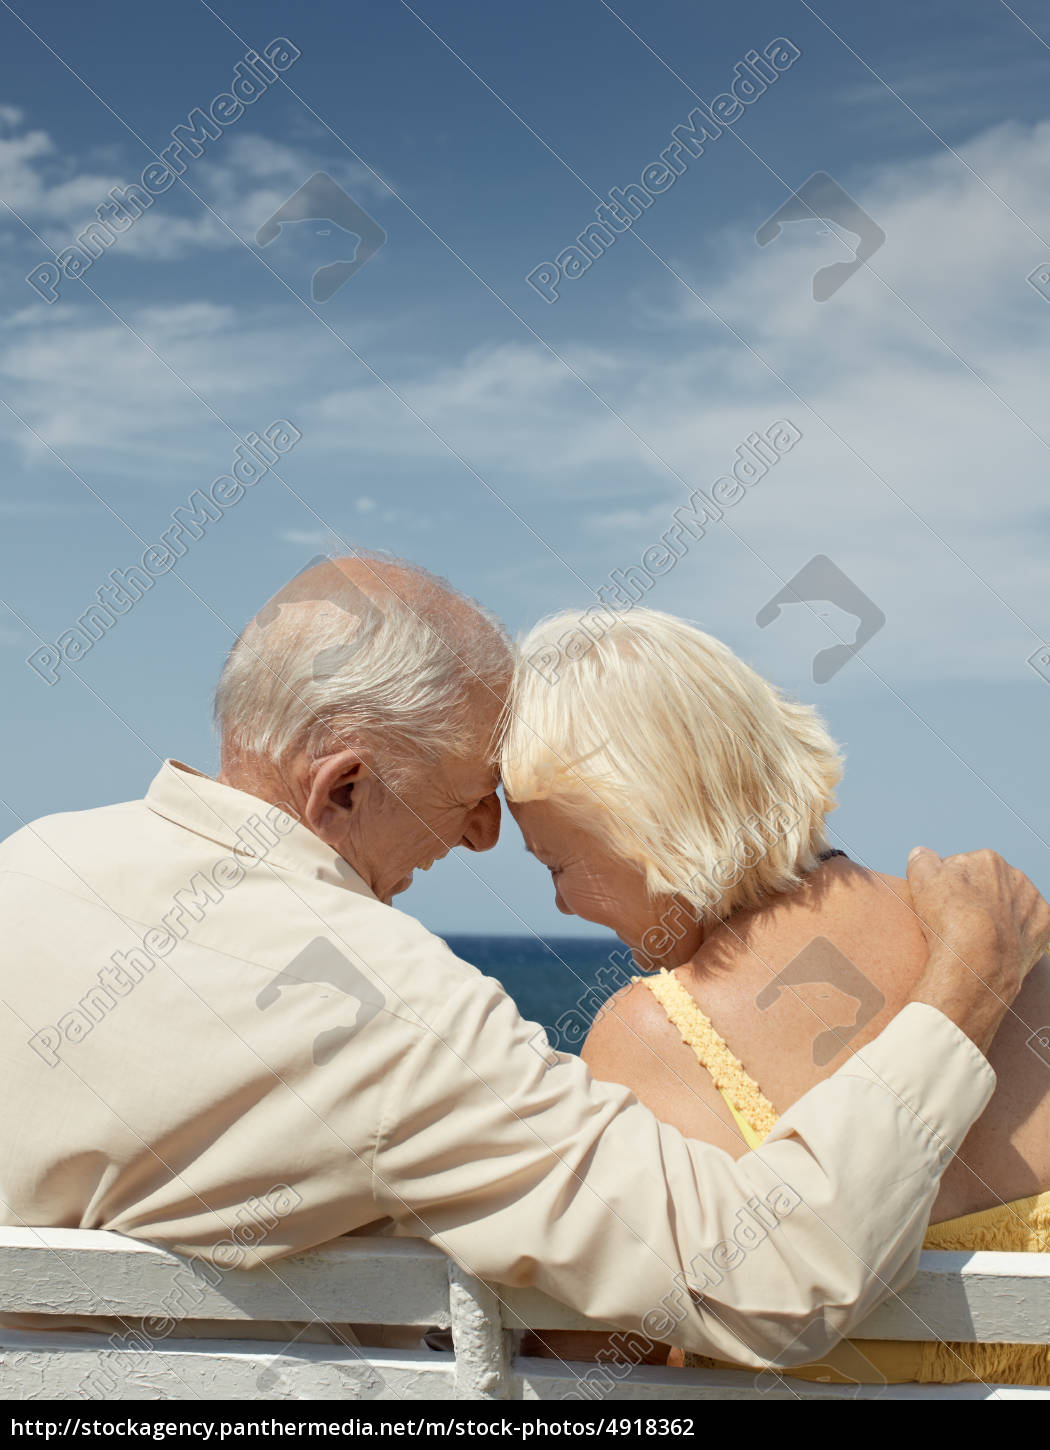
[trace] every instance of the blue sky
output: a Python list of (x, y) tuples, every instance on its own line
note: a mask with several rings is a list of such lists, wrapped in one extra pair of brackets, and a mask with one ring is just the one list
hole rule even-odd
[[(669, 527), (674, 509), (728, 471), (748, 434), (786, 418), (802, 437), (647, 593), (645, 602), (697, 620), (782, 686), (819, 704), (849, 756), (835, 842), (878, 869), (901, 870), (909, 846), (996, 847), (1050, 891), (1050, 686), (1027, 661), (1050, 637), (1050, 430), (1045, 409), (1050, 300), (1027, 280), (1050, 256), (1050, 4), (683, 4), (415, 4), (4, 4), (0, 5), (6, 88), (0, 98), (2, 577), (4, 831), (38, 815), (141, 795), (165, 754), (214, 768), (208, 697), (232, 634), (291, 573), (339, 540), (414, 557), (488, 603), (518, 633), (543, 612), (588, 601)], [(303, 436), (81, 660), (49, 686), (24, 661), (75, 623), (113, 571), (134, 565), (190, 495), (230, 469), (238, 439), (286, 417)], [(283, 35), (301, 53), (82, 274), (47, 303), (25, 276), (75, 241), (111, 190), (137, 182), (191, 112), (229, 89), (239, 60)], [(745, 56), (781, 37), (800, 53), (551, 305), (524, 279), (572, 245), (611, 190), (635, 184), (699, 103), (727, 90)], [(571, 932), (511, 825), (489, 857), (452, 857), (400, 901), (439, 931)], [(766, 629), (755, 624), (762, 606), (814, 555), (828, 555), (885, 614), (885, 625), (826, 685), (813, 683), (811, 659), (845, 630), (836, 611), (793, 605)], [(313, 270), (346, 256), (346, 237), (303, 220), (259, 248), (257, 229), (317, 171), (326, 172), (387, 234), (385, 245), (325, 304), (310, 299)], [(884, 244), (827, 302), (812, 300), (813, 272), (851, 255), (845, 235), (816, 221), (790, 225), (761, 249), (755, 231), (815, 172), (828, 172), (886, 234)]]

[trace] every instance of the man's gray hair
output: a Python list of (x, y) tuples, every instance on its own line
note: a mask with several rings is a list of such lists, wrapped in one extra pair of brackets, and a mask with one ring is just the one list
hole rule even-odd
[(471, 717), (481, 691), (502, 692), (512, 664), (512, 648), (502, 624), (484, 608), (421, 567), (389, 556), (361, 551), (341, 563), (365, 585), (361, 588), (333, 558), (316, 559), (283, 588), (247, 626), (228, 655), (215, 695), (215, 716), (225, 748), (279, 761), (301, 751), (317, 757), (343, 743), (368, 743), (385, 756), (409, 751), (432, 759), (445, 752), (462, 753), (472, 748)]

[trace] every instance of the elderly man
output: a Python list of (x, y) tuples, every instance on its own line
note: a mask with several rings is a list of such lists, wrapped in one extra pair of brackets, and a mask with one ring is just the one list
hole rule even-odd
[(485, 851), (499, 835), (493, 741), (512, 658), (504, 633), (484, 611), (412, 565), (365, 556), (322, 563), (297, 577), (259, 613), (233, 648), (216, 693), (223, 762), (217, 781), (169, 760), (141, 801), (36, 821), (1, 846), (5, 1095), (0, 1161), (6, 1222), (116, 1230), (225, 1267), (263, 1262), (279, 1273), (281, 1256), (363, 1229), (428, 1238), (471, 1272), (502, 1284), (534, 1284), (592, 1316), (728, 1359), (796, 1363), (818, 1356), (912, 1273), (940, 1175), (991, 1094), (994, 1076), (981, 1053), (1050, 934), (1050, 912), (1027, 881), (996, 858), (916, 858), (909, 877), (931, 932), (931, 961), (914, 999), (882, 1035), (784, 1115), (761, 1148), (736, 1161), (659, 1123), (623, 1088), (594, 1082), (580, 1059), (541, 1051), (506, 993), (391, 903), (413, 877), (456, 846)]

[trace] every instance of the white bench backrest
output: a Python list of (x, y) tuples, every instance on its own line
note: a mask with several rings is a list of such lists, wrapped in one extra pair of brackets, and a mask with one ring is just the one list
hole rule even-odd
[[(645, 1365), (604, 1369), (591, 1363), (514, 1357), (513, 1330), (607, 1330), (538, 1291), (489, 1287), (457, 1268), (439, 1251), (417, 1240), (347, 1238), (259, 1269), (220, 1271), (118, 1234), (73, 1230), (0, 1227), (0, 1312), (115, 1317), (124, 1321), (150, 1320), (146, 1334), (112, 1339), (94, 1334), (0, 1330), (0, 1393), (10, 1397), (93, 1398), (106, 1392), (118, 1398), (488, 1398), (667, 1399), (843, 1396), (865, 1398), (888, 1392), (883, 1386), (830, 1387), (744, 1371), (677, 1370)], [(1043, 1343), (1050, 1341), (1050, 1254), (926, 1253), (914, 1281), (867, 1320), (858, 1338)], [(254, 1320), (403, 1325), (452, 1329), (456, 1353), (348, 1348), (245, 1339), (238, 1326)], [(1011, 1397), (1034, 1392), (966, 1385), (894, 1387), (894, 1397)], [(179, 1319), (228, 1320), (228, 1339), (178, 1339)]]

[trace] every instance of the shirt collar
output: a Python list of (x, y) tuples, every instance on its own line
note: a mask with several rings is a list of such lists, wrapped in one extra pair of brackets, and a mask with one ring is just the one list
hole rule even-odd
[(170, 822), (226, 848), (238, 856), (261, 857), (273, 866), (306, 875), (377, 900), (361, 876), (337, 853), (286, 811), (250, 794), (224, 784), (183, 763), (168, 758), (154, 779), (144, 800), (147, 808)]

